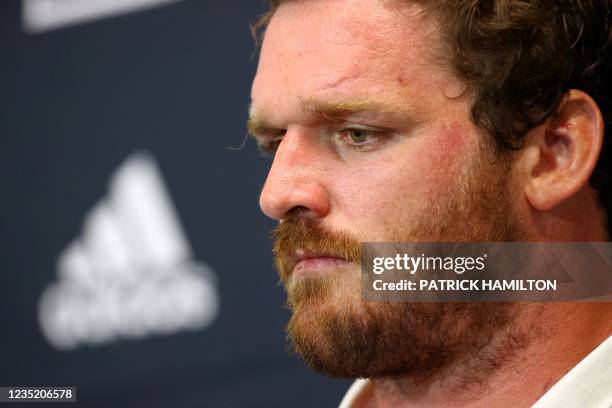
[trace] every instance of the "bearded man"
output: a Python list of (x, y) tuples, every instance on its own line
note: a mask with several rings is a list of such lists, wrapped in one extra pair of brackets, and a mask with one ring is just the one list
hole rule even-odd
[(253, 89), (248, 127), (260, 146), (275, 156), (259, 201), (264, 214), (280, 222), (275, 232), (274, 255), (292, 312), (287, 332), (296, 352), (313, 368), (331, 376), (358, 379), (340, 406), (350, 407), (612, 407), (612, 303), (465, 303), (367, 302), (360, 295), (360, 242), (420, 242), (609, 241), (612, 216), (609, 139), (604, 133), (604, 122), (612, 123), (611, 102), (605, 88), (610, 84), (612, 36), (612, 6), (609, 0), (570, 1), (536, 0), (276, 0), (255, 28), (264, 37)]

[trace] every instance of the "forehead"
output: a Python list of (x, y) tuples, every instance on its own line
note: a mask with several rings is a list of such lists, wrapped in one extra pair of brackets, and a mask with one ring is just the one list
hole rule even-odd
[(440, 46), (437, 29), (434, 20), (416, 4), (400, 6), (384, 0), (297, 0), (283, 4), (274, 15), (266, 32), (252, 92), (253, 105), (256, 109), (269, 107), (278, 112), (278, 106), (288, 109), (300, 99), (339, 97), (369, 98), (383, 95), (388, 98), (401, 97), (431, 84), (437, 76), (449, 75), (442, 69), (436, 56)]

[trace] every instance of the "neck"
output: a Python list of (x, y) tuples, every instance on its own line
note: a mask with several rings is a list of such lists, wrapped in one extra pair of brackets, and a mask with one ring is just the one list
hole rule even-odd
[[(372, 390), (371, 401), (375, 407), (471, 407), (475, 408), (497, 406), (530, 407), (554, 384), (612, 333), (612, 310), (610, 303), (560, 303), (528, 304), (518, 303), (516, 323), (496, 333), (482, 349), (468, 351), (449, 366), (424, 381), (409, 377), (373, 379), (371, 383)], [(576, 333), (584, 334), (576, 337)]]

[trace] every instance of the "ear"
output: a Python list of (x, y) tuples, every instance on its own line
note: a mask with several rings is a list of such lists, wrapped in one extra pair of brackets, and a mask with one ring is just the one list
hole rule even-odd
[(599, 157), (603, 143), (604, 129), (602, 115), (597, 105), (589, 95), (581, 91), (572, 89), (565, 96), (558, 110), (543, 125), (532, 130), (526, 137), (525, 150), (521, 161), (525, 177), (524, 190), (526, 198), (532, 207), (544, 211), (555, 207), (576, 193), (587, 184)]

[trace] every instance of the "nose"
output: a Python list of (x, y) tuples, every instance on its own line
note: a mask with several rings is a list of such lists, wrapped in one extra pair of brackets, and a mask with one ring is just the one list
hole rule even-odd
[(262, 210), (268, 217), (278, 220), (285, 218), (292, 210), (298, 210), (301, 216), (320, 219), (326, 216), (330, 210), (330, 199), (324, 183), (325, 169), (322, 163), (324, 154), (321, 150), (322, 149), (311, 136), (301, 132), (297, 129), (289, 129), (278, 146), (269, 174), (260, 196), (260, 206)]

